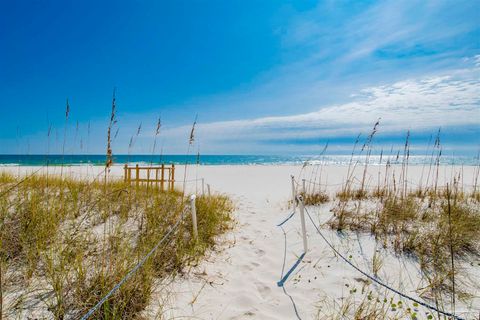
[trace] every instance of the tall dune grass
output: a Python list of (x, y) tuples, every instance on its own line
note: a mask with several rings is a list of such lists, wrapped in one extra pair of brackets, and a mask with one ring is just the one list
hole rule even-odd
[[(2, 271), (3, 312), (5, 316), (21, 317), (36, 313), (48, 318), (75, 318), (85, 312), (97, 302), (145, 255), (179, 218), (186, 205), (181, 192), (173, 191), (165, 192), (155, 188), (143, 186), (135, 187), (114, 180), (104, 183), (74, 180), (66, 177), (34, 176), (21, 184), (7, 196), (0, 198), (0, 255)], [(191, 221), (188, 215), (170, 240), (110, 299), (101, 308), (94, 316), (98, 319), (130, 319), (140, 314), (150, 301), (155, 281), (182, 271), (187, 264), (200, 258), (205, 251), (215, 243), (215, 237), (228, 229), (232, 207), (231, 202), (224, 196), (215, 195), (197, 197), (197, 207), (199, 238), (194, 242), (191, 236)], [(0, 177), (0, 191), (17, 182), (19, 178), (3, 173)]]
[[(439, 179), (442, 150), (439, 130), (427, 152), (430, 157), (430, 163), (423, 166), (420, 177), (410, 180), (410, 135), (408, 131), (402, 150), (395, 152), (391, 151), (389, 156), (385, 155), (382, 148), (381, 159), (385, 159), (383, 167), (378, 166), (378, 171), (367, 178), (367, 169), (374, 135), (377, 131), (377, 122), (360, 150), (359, 146), (360, 138), (355, 142), (345, 180), (336, 195), (332, 210), (333, 214), (327, 224), (331, 228), (342, 233), (352, 231), (358, 233), (370, 233), (380, 245), (396, 254), (405, 255), (418, 262), (422, 278), (426, 280), (426, 287), (419, 288), (419, 295), (432, 301), (438, 307), (445, 304), (445, 299), (450, 299), (450, 305), (454, 312), (457, 299), (470, 299), (470, 290), (479, 290), (471, 279), (473, 275), (465, 273), (462, 265), (474, 263), (480, 256), (480, 198), (478, 190), (478, 178), (480, 170), (480, 162), (475, 166), (471, 184), (463, 176), (463, 170), (452, 170), (451, 178), (442, 184)], [(374, 255), (372, 272), (375, 276), (381, 267), (381, 261)], [(356, 153), (364, 156), (365, 160), (364, 164), (353, 160)], [(377, 314), (377, 309), (373, 308), (371, 315), (373, 319), (382, 318), (384, 313)], [(364, 307), (372, 308), (373, 304), (369, 303), (356, 311), (365, 311)], [(377, 185), (368, 185), (374, 175)], [(392, 161), (400, 163), (400, 167), (392, 167)], [(317, 205), (311, 202), (306, 205)], [(350, 310), (350, 315), (356, 313)]]

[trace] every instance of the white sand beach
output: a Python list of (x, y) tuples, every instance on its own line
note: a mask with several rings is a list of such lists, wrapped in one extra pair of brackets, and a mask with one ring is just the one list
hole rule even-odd
[[(284, 284), (286, 291), (276, 285), (280, 278), (292, 266), (303, 251), (300, 218), (298, 213), (284, 225), (286, 244), (282, 229), (276, 226), (293, 211), (288, 202), (292, 199), (291, 174), (299, 180), (316, 176), (323, 189), (333, 196), (345, 179), (347, 166), (323, 166), (320, 181), (318, 168), (286, 165), (188, 166), (187, 189), (189, 193), (202, 193), (201, 180), (190, 180), (204, 178), (205, 184), (209, 184), (212, 192), (225, 193), (232, 197), (236, 206), (234, 213), (235, 225), (219, 242), (214, 251), (208, 253), (205, 259), (183, 276), (176, 277), (173, 282), (159, 285), (152, 304), (145, 312), (146, 317), (154, 317), (162, 305), (165, 318), (212, 319), (296, 319), (296, 311), (301, 319), (328, 318), (348, 300), (357, 305), (370, 292), (374, 297), (391, 298), (396, 302), (402, 300), (404, 305), (416, 310), (419, 319), (426, 318), (428, 310), (390, 292), (378, 285), (369, 283), (364, 276), (336, 256), (318, 234), (307, 218), (308, 250), (303, 260)], [(425, 284), (417, 263), (412, 259), (402, 255), (397, 256), (385, 249), (367, 234), (349, 232), (340, 236), (326, 226), (321, 229), (335, 247), (361, 269), (371, 273), (373, 256), (376, 249), (383, 255), (383, 265), (377, 275), (387, 284), (408, 295), (418, 298)], [(462, 264), (459, 273), (472, 274), (470, 281), (464, 279), (465, 283), (473, 293), (473, 297), (468, 304), (458, 300), (455, 312), (460, 315), (473, 315), (472, 311), (480, 309), (479, 259)], [(464, 187), (472, 186), (476, 167), (442, 166), (439, 170), (439, 185), (449, 182), (455, 174), (462, 174)], [(79, 166), (63, 167), (64, 174), (82, 178), (92, 179), (102, 173), (103, 167)], [(334, 200), (325, 204), (307, 209), (317, 223), (325, 222), (332, 214), (330, 210), (334, 205)], [(429, 169), (421, 166), (409, 166), (408, 179), (413, 187)], [(46, 168), (32, 167), (1, 167), (0, 170), (23, 175), (32, 172), (45, 173)], [(373, 166), (369, 168), (366, 181), (368, 187), (373, 187), (383, 178), (377, 175), (384, 167)], [(177, 186), (181, 188), (184, 167), (179, 165), (176, 174)], [(114, 166), (110, 174), (121, 179), (123, 172), (122, 166)], [(49, 167), (49, 174), (59, 173), (60, 167)], [(360, 178), (364, 170), (357, 170), (355, 174)], [(442, 308), (449, 311), (451, 306), (445, 303)], [(284, 266), (284, 250), (286, 250), (286, 258)]]

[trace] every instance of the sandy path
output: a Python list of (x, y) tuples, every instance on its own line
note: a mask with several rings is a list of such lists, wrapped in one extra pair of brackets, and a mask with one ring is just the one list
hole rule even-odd
[(205, 176), (207, 181), (218, 190), (230, 195), (236, 203), (235, 217), (238, 223), (233, 231), (229, 234), (221, 252), (214, 253), (196, 269), (198, 276), (177, 281), (172, 287), (175, 296), (170, 316), (185, 316), (206, 319), (242, 319), (246, 318), (269, 319), (291, 319), (295, 317), (294, 311), (287, 298), (276, 284), (281, 272), (283, 252), (283, 232), (274, 226), (287, 214), (286, 202), (290, 191), (288, 182), (290, 174), (298, 168), (289, 167), (279, 175), (278, 170), (272, 170), (271, 179), (261, 178), (269, 168), (255, 167), (257, 168), (241, 167), (234, 170), (226, 168), (219, 174), (218, 167), (214, 176), (204, 168), (199, 168), (198, 176)]

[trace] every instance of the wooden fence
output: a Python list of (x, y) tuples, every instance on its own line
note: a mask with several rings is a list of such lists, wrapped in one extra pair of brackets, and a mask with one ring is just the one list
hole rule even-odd
[[(131, 167), (125, 164), (124, 169), (124, 181), (131, 184), (133, 183), (137, 186), (143, 184), (155, 186), (159, 186), (161, 190), (173, 190), (175, 181), (175, 164), (167, 165), (163, 164), (160, 166), (142, 166), (136, 165)], [(135, 173), (132, 177), (132, 170)]]

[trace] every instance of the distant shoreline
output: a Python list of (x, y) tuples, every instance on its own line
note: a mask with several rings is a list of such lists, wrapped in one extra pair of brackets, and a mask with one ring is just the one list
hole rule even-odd
[[(328, 165), (348, 165), (357, 162), (360, 164), (365, 163), (366, 158), (365, 155), (343, 155), (203, 155), (113, 155), (113, 162), (118, 165), (131, 164), (158, 164), (165, 163), (179, 165), (189, 164), (195, 165), (303, 165), (306, 163), (313, 165), (319, 164)], [(5, 167), (14, 166), (103, 166), (105, 162), (105, 155), (0, 155), (0, 166)], [(442, 155), (439, 159), (439, 165), (455, 165), (476, 166), (480, 164), (478, 156), (456, 156)], [(388, 161), (391, 165), (402, 164), (404, 156), (396, 154), (371, 155), (368, 161), (368, 165), (385, 165)], [(431, 164), (435, 159), (430, 155), (410, 155), (408, 159), (408, 165), (420, 165)]]

